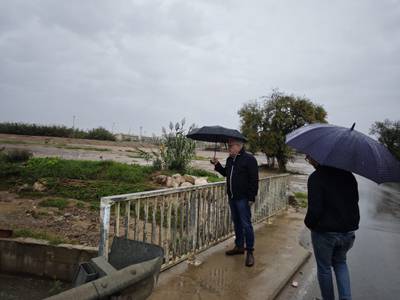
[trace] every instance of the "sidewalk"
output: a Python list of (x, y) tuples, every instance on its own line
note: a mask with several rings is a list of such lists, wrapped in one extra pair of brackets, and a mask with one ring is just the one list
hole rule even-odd
[(245, 255), (230, 257), (225, 256), (224, 252), (232, 247), (233, 242), (232, 238), (198, 255), (197, 258), (204, 263), (197, 267), (184, 262), (160, 274), (159, 282), (153, 294), (149, 299), (154, 300), (172, 300), (179, 299), (183, 300), (194, 299), (198, 300), (203, 299), (211, 300), (216, 299), (244, 300), (255, 299), (274, 299), (291, 277), (307, 259), (310, 253), (299, 245), (298, 240), (301, 231), (304, 227), (303, 222), (304, 215), (291, 210), (274, 218), (270, 224), (265, 222), (256, 226), (255, 264), (252, 268), (244, 267)]

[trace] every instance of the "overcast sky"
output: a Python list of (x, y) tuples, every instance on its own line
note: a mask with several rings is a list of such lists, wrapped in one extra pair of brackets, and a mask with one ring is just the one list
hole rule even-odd
[(0, 0), (0, 121), (17, 121), (72, 125), (73, 114), (76, 116), (76, 125), (81, 128), (103, 126), (110, 130), (115, 122), (115, 131), (138, 133), (141, 125), (145, 134), (159, 133), (162, 126), (186, 117), (188, 123), (203, 125), (220, 125), (239, 128), (238, 110), (245, 102), (270, 93), (272, 88), (277, 88), (286, 93), (305, 96), (327, 109), (329, 122), (347, 127), (356, 121), (358, 129), (366, 133), (374, 120), (400, 119), (400, 0), (300, 1), (186, 0), (178, 1), (98, 1), (66, 1)]

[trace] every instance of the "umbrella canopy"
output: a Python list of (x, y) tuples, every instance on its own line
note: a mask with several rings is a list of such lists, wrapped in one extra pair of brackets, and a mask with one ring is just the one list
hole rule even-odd
[(246, 143), (247, 140), (238, 130), (226, 128), (221, 126), (205, 126), (203, 127), (194, 129), (186, 135), (188, 136), (186, 137), (196, 140), (210, 142), (216, 142), (227, 143), (229, 139), (233, 139), (242, 141)]
[(305, 126), (294, 131), (286, 136), (286, 144), (303, 153), (308, 154), (321, 165), (331, 166), (353, 172), (370, 179), (378, 183), (391, 182), (400, 182), (400, 162), (390, 153), (388, 149), (378, 142), (363, 133), (354, 130), (355, 123), (351, 128), (342, 127), (328, 124), (313, 124)]

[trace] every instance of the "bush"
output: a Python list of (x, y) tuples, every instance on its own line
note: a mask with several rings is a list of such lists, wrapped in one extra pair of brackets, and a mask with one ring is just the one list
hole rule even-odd
[[(153, 139), (154, 143), (158, 144), (159, 148), (159, 152), (153, 151), (149, 152), (136, 148), (137, 154), (147, 161), (152, 161), (155, 169), (175, 170), (179, 172), (183, 172), (188, 169), (191, 161), (195, 156), (195, 142), (186, 137), (186, 131), (184, 127), (185, 123), (185, 118), (179, 123), (174, 124), (171, 121), (169, 127), (169, 133), (163, 126), (162, 130), (163, 134), (161, 139)], [(189, 132), (193, 128), (194, 124), (189, 128)]]
[(43, 125), (23, 123), (15, 123), (8, 122), (4, 123), (0, 123), (0, 133), (12, 134), (27, 135), (45, 136), (68, 137), (73, 137), (75, 132), (77, 136), (83, 132), (72, 128), (67, 128), (66, 126), (50, 125)]
[[(186, 137), (186, 130), (184, 129), (185, 121), (184, 118), (180, 123), (176, 123), (175, 127), (171, 121), (169, 127), (170, 131), (168, 134), (163, 127), (163, 135), (162, 139), (161, 152), (160, 152), (162, 160), (165, 162), (167, 169), (185, 171), (188, 167), (191, 161), (195, 155), (195, 142), (191, 140)], [(189, 131), (193, 128), (193, 124), (189, 129)]]
[(43, 125), (23, 123), (15, 123), (7, 122), (5, 123), (0, 123), (0, 133), (11, 134), (23, 135), (46, 136), (59, 137), (76, 138), (87, 139), (104, 140), (108, 140), (115, 141), (115, 138), (113, 134), (104, 128), (100, 127), (87, 131), (71, 128), (65, 126), (53, 125)]
[(12, 163), (15, 162), (23, 162), (27, 161), (33, 156), (32, 152), (29, 151), (25, 149), (9, 149), (11, 150), (4, 151), (2, 154), (2, 159), (7, 161), (8, 162)]
[(85, 138), (89, 139), (100, 140), (106, 140), (115, 141), (115, 136), (110, 132), (104, 128), (103, 127), (99, 127), (91, 130), (86, 134)]

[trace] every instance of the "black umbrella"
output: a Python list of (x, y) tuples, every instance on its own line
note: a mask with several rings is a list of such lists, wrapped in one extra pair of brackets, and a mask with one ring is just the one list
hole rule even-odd
[(247, 140), (238, 130), (226, 128), (221, 126), (202, 126), (204, 127), (194, 129), (190, 131), (187, 135), (187, 137), (196, 140), (210, 142), (215, 142), (214, 158), (216, 153), (216, 143), (227, 143), (229, 139), (233, 139), (238, 140), (243, 142), (247, 142)]

